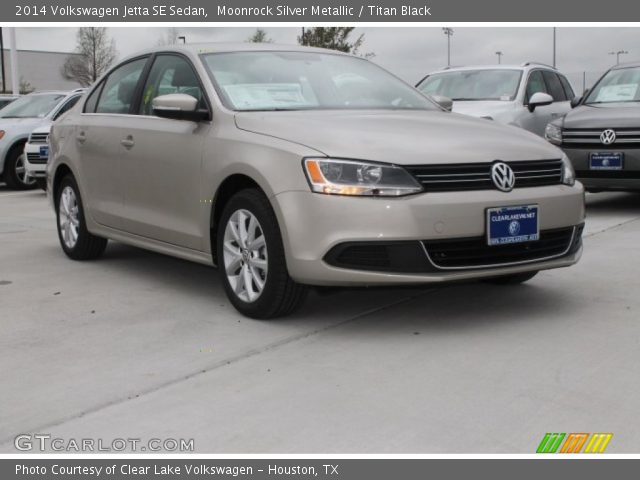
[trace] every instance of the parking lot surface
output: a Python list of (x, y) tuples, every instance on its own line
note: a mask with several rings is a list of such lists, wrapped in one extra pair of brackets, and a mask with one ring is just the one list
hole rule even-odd
[(58, 244), (53, 214), (42, 191), (12, 192), (0, 187), (0, 452), (15, 452), (12, 439), (20, 433), (44, 433), (67, 438), (193, 438), (197, 453), (534, 453), (545, 432), (613, 432), (607, 453), (639, 452), (640, 442), (637, 418), (640, 399), (640, 195), (622, 193), (589, 195), (584, 257), (572, 268), (543, 272), (526, 285), (506, 287), (475, 283), (419, 289), (383, 289), (344, 291), (325, 296), (313, 293), (301, 311), (289, 318), (268, 322), (243, 319), (229, 304), (214, 269), (111, 242), (102, 260), (84, 263), (67, 260)]

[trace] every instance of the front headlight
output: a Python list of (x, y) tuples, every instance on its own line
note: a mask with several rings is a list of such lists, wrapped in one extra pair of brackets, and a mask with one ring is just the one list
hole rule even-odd
[(552, 123), (548, 123), (545, 129), (545, 139), (554, 144), (558, 145), (562, 144), (562, 129)]
[(572, 186), (575, 184), (575, 171), (570, 161), (566, 155), (563, 155), (562, 159), (563, 165), (563, 169), (562, 182), (567, 185)]
[(422, 187), (415, 178), (402, 168), (394, 165), (347, 160), (307, 158), (303, 161), (304, 170), (313, 192), (327, 194), (358, 196), (399, 196), (417, 193), (423, 191)]

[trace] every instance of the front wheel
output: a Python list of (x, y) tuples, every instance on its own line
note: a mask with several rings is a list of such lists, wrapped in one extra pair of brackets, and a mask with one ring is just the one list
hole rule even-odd
[(67, 256), (75, 260), (87, 260), (96, 258), (102, 255), (107, 245), (107, 240), (92, 234), (87, 230), (84, 211), (80, 194), (77, 184), (72, 175), (68, 175), (62, 179), (55, 198), (58, 233), (61, 246)]
[(223, 211), (217, 234), (218, 265), (225, 290), (231, 302), (239, 312), (251, 318), (268, 319), (288, 315), (297, 309), (302, 303), (306, 295), (307, 287), (297, 283), (289, 276), (286, 264), (283, 244), (277, 219), (266, 197), (259, 190), (247, 189), (239, 192), (230, 199)]
[(36, 184), (34, 179), (27, 174), (24, 157), (21, 146), (10, 149), (12, 150), (7, 154), (5, 166), (4, 179), (9, 188), (17, 190), (25, 190), (35, 188)]
[(514, 274), (495, 277), (491, 277), (484, 280), (485, 282), (494, 284), (499, 285), (514, 285), (523, 283), (531, 279), (539, 273), (538, 271), (534, 271), (530, 272), (525, 272)]

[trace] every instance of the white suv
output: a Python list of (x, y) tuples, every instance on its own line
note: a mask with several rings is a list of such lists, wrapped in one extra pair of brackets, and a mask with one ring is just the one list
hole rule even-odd
[(35, 129), (30, 135), (24, 149), (24, 161), (26, 173), (30, 178), (35, 179), (36, 184), (42, 189), (46, 191), (46, 166), (49, 155), (49, 148), (48, 139), (51, 126), (51, 122)]
[(418, 83), (417, 88), (425, 94), (436, 97), (449, 97), (453, 102), (453, 111), (459, 113), (488, 119), (525, 129), (543, 137), (547, 123), (568, 113), (571, 108), (570, 102), (575, 96), (574, 91), (566, 77), (552, 67), (538, 63), (528, 62), (518, 66), (499, 65), (483, 66), (453, 67), (434, 72), (428, 75)]

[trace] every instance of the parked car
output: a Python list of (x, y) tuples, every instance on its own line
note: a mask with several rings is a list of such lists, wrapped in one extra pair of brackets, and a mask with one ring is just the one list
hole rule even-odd
[(51, 124), (48, 123), (35, 129), (29, 136), (24, 148), (24, 158), (26, 173), (29, 177), (34, 179), (36, 183), (41, 189), (46, 190), (46, 166), (49, 154), (49, 147), (48, 140)]
[(14, 95), (0, 94), (0, 110), (14, 101), (20, 97), (18, 95)]
[[(346, 286), (441, 283), (445, 281), (487, 279), (500, 283), (523, 283), (541, 270), (572, 265), (580, 258), (585, 195), (564, 154), (549, 143), (522, 130), (445, 111), (415, 89), (366, 59), (323, 49), (249, 44), (160, 47), (125, 59), (100, 79), (81, 103), (53, 125), (50, 137), (50, 160), (47, 167), (48, 194), (55, 209), (61, 248), (74, 261), (100, 257), (110, 239), (218, 267), (222, 282), (232, 304), (246, 316), (268, 319), (292, 312), (302, 301), (309, 286)], [(361, 88), (350, 88), (357, 76)]]
[(590, 91), (574, 102), (575, 108), (563, 118), (550, 123), (546, 130), (546, 138), (551, 142), (562, 147), (574, 166), (578, 177), (589, 191), (615, 190), (640, 190), (640, 63), (616, 65), (606, 72), (598, 81)]
[(447, 97), (453, 100), (453, 111), (459, 113), (493, 120), (497, 122), (522, 128), (540, 136), (544, 135), (545, 127), (550, 121), (563, 116), (571, 110), (570, 102), (575, 96), (573, 89), (566, 77), (552, 67), (537, 63), (528, 62), (518, 66), (499, 65), (483, 66), (454, 67), (435, 72), (428, 75), (418, 83), (417, 88), (425, 94)]
[(4, 108), (0, 112), (0, 178), (6, 183), (9, 188), (18, 189), (34, 188), (36, 185), (35, 180), (27, 175), (23, 153), (24, 147), (30, 133), (40, 125), (47, 124), (56, 119), (69, 108), (68, 103), (75, 104), (85, 89), (78, 89), (73, 91), (49, 91), (37, 92), (22, 96)]

